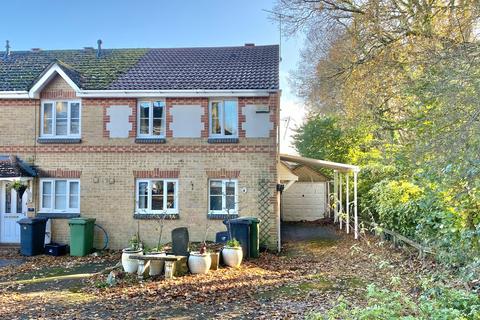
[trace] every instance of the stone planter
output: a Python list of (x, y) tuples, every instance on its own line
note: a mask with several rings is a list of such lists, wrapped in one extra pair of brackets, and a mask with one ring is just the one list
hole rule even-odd
[(201, 254), (198, 252), (191, 252), (189, 257), (188, 260), (188, 266), (191, 273), (196, 274), (207, 274), (211, 266), (211, 257), (209, 253)]
[[(164, 260), (150, 260), (150, 266), (149, 275), (152, 276), (156, 276), (162, 274), (164, 268), (164, 264), (165, 264)], [(166, 256), (166, 253), (164, 252), (151, 252), (153, 253), (149, 253), (149, 255), (155, 255), (162, 256)]]
[(222, 253), (223, 260), (226, 265), (230, 267), (239, 267), (242, 261), (243, 257), (243, 252), (241, 247), (227, 247), (227, 246), (223, 248)]
[(136, 273), (138, 268), (138, 260), (134, 259), (130, 259), (130, 256), (135, 255), (143, 254), (143, 250), (141, 249), (137, 249), (127, 248), (122, 250), (122, 261), (123, 270), (128, 273)]

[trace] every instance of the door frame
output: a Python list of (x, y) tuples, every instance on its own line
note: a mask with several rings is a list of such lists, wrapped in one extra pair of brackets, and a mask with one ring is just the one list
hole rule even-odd
[[(4, 238), (5, 233), (4, 216), (6, 214), (5, 210), (6, 196), (7, 191), (6, 184), (11, 183), (19, 179), (15, 178), (10, 179), (0, 179), (0, 243), (19, 243), (20, 239), (16, 242), (6, 241), (5, 236)], [(28, 196), (30, 185), (29, 187), (22, 197), (21, 206), (22, 204), (22, 212), (17, 214), (17, 203), (16, 199), (17, 197), (17, 190), (12, 190), (11, 197), (11, 210), (10, 214), (16, 214), (20, 215), (19, 219), (27, 216), (27, 210), (28, 197), (26, 200), (24, 196)], [(20, 226), (17, 227), (20, 228)]]

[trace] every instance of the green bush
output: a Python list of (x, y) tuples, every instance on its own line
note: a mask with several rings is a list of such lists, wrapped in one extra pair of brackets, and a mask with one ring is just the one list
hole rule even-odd
[(435, 319), (436, 320), (476, 320), (480, 319), (480, 299), (476, 294), (461, 290), (442, 287), (435, 287), (426, 291), (417, 301), (405, 294), (385, 289), (380, 289), (373, 285), (369, 285), (367, 289), (366, 298), (367, 301), (365, 306), (358, 306), (352, 305), (344, 298), (340, 298), (337, 304), (325, 315), (316, 313), (308, 316), (307, 319), (312, 320), (374, 320), (379, 319), (390, 320), (399, 319), (408, 320), (412, 319), (425, 320)]

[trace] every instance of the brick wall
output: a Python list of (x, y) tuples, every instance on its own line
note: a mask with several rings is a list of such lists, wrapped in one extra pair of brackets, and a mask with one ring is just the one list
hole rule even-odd
[[(188, 226), (192, 241), (203, 241), (205, 227), (209, 224), (208, 240), (214, 240), (215, 232), (225, 230), (222, 221), (207, 219), (208, 201), (208, 177), (238, 178), (240, 215), (256, 216), (258, 212), (258, 181), (267, 177), (270, 182), (272, 207), (270, 247), (276, 247), (276, 216), (277, 212), (275, 187), (277, 179), (276, 164), (278, 160), (276, 137), (279, 120), (279, 96), (273, 93), (270, 97), (254, 98), (239, 97), (239, 144), (208, 144), (208, 98), (166, 98), (166, 144), (139, 144), (135, 142), (137, 99), (82, 99), (82, 142), (78, 144), (37, 144), (40, 121), (40, 100), (0, 100), (0, 154), (17, 154), (20, 158), (34, 163), (41, 171), (43, 176), (81, 178), (81, 216), (94, 217), (109, 234), (111, 248), (119, 249), (128, 245), (129, 238), (139, 229), (142, 237), (148, 244), (153, 245), (157, 238), (158, 220), (138, 220), (133, 217), (135, 202), (135, 177), (174, 177), (179, 179), (179, 220), (166, 220), (163, 236), (164, 241), (170, 241), (170, 230), (176, 227)], [(194, 139), (186, 138), (178, 139), (172, 138), (170, 108), (176, 105), (201, 105), (204, 109), (202, 138)], [(269, 104), (274, 125), (269, 138), (246, 139), (241, 124), (243, 120), (241, 108), (251, 103)], [(109, 139), (105, 124), (109, 121), (105, 108), (114, 105), (129, 105), (133, 111), (130, 120), (133, 128), (127, 138)], [(67, 98), (72, 97), (72, 91), (61, 78), (56, 77), (40, 96), (51, 99), (57, 97)], [(55, 241), (68, 242), (68, 225), (66, 220), (55, 219), (53, 225), (53, 237)], [(39, 207), (38, 187), (34, 192), (35, 206)], [(101, 233), (97, 233), (97, 246), (102, 247)]]

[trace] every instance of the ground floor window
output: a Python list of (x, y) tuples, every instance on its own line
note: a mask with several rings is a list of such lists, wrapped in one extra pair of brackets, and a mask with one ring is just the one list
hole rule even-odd
[(238, 209), (237, 202), (237, 180), (213, 179), (209, 181), (209, 212), (215, 214), (215, 213), (222, 214), (237, 214)]
[(67, 213), (79, 213), (80, 207), (80, 180), (62, 179), (42, 179), (40, 182), (40, 206), (42, 212)]
[(169, 179), (139, 179), (136, 184), (136, 213), (159, 214), (163, 213), (174, 214), (178, 213), (178, 181)]

